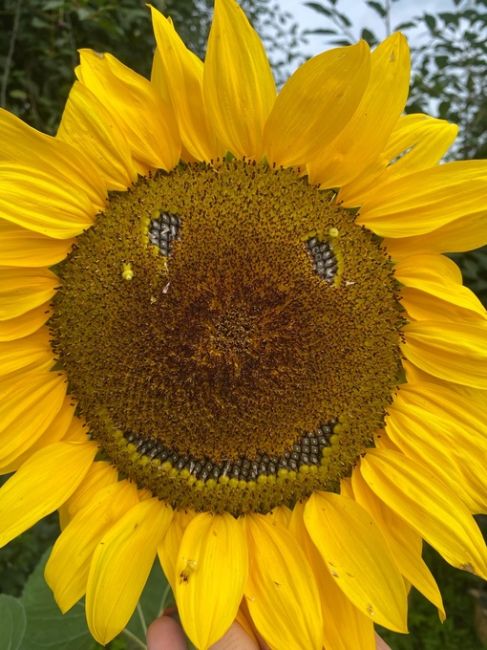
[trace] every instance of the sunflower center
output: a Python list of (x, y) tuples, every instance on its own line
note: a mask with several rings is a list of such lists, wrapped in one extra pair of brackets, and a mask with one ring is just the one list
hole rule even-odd
[(372, 444), (373, 432), (382, 426), (384, 411), (398, 382), (400, 314), (391, 264), (375, 236), (354, 224), (354, 214), (335, 205), (332, 195), (312, 187), (290, 170), (278, 170), (243, 162), (225, 162), (216, 167), (190, 165), (143, 179), (127, 193), (114, 195), (92, 229), (83, 234), (59, 271), (62, 284), (56, 295), (51, 326), (54, 349), (65, 370), (80, 411), (108, 458), (120, 471), (176, 507), (234, 512), (266, 511), (279, 504), (291, 505), (315, 489), (335, 489), (341, 477), (349, 474), (360, 453)]

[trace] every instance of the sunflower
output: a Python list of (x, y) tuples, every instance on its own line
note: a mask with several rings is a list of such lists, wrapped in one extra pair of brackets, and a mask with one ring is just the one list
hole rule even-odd
[(413, 585), (445, 616), (439, 589), (421, 555), (424, 539), (454, 566), (487, 578), (486, 545), (472, 515), (486, 510), (487, 496), (484, 468), (487, 373), (486, 310), (463, 284), (458, 267), (442, 253), (468, 250), (486, 243), (487, 161), (438, 163), (455, 138), (456, 126), (423, 114), (403, 115), (410, 75), (408, 47), (402, 34), (393, 34), (371, 52), (365, 42), (324, 52), (300, 66), (278, 94), (262, 43), (234, 0), (216, 0), (205, 64), (186, 48), (168, 19), (152, 8), (156, 46), (150, 82), (109, 55), (84, 49), (56, 138), (41, 134), (7, 112), (1, 112), (0, 468), (12, 474), (0, 491), (0, 541), (3, 545), (58, 508), (62, 529), (46, 566), (46, 578), (63, 612), (85, 596), (88, 625), (95, 639), (105, 645), (129, 621), (157, 555), (173, 591), (184, 629), (197, 648), (207, 648), (224, 634), (236, 617), (276, 649), (374, 649), (373, 623), (406, 633), (408, 591)]

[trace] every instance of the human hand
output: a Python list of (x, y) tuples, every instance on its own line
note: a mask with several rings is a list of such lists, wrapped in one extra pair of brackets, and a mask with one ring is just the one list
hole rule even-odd
[[(170, 616), (164, 615), (153, 622), (150, 626), (147, 633), (148, 650), (186, 650), (187, 647), (184, 633), (180, 625)], [(246, 634), (242, 627), (236, 621), (224, 636), (224, 637), (211, 647), (211, 650), (265, 650), (266, 646), (258, 643)], [(379, 637), (376, 634), (376, 650), (391, 650), (389, 646)]]
[[(162, 616), (154, 621), (150, 626), (147, 633), (148, 650), (186, 650), (187, 646), (184, 633), (181, 627), (174, 619), (169, 616)], [(235, 622), (224, 636), (224, 637), (211, 647), (211, 650), (264, 650), (266, 646), (257, 644), (254, 640), (250, 638), (239, 624)]]

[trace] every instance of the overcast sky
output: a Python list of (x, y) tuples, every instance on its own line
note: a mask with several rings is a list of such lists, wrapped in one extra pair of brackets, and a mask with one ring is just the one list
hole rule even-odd
[[(381, 38), (385, 37), (385, 29), (384, 24), (375, 12), (367, 6), (364, 0), (338, 0), (336, 7), (350, 18), (354, 25), (353, 33), (359, 38), (361, 27), (368, 26)], [(424, 12), (431, 13), (450, 10), (453, 5), (452, 0), (398, 0), (392, 3), (392, 27), (408, 20), (414, 16)], [(304, 0), (277, 0), (283, 9), (291, 14), (302, 29), (310, 29), (330, 26), (326, 16), (320, 14), (304, 5)], [(327, 48), (323, 36), (309, 37), (309, 43), (307, 47), (307, 54), (315, 54)], [(411, 40), (418, 39), (420, 35), (413, 33), (408, 35)]]

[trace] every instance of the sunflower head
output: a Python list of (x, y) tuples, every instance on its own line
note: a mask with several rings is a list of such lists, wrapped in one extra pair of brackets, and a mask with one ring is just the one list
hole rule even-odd
[(485, 454), (486, 311), (462, 282), (456, 265), (443, 255), (487, 242), (484, 220), (487, 167), (483, 161), (438, 163), (456, 135), (455, 126), (421, 114), (403, 115), (409, 80), (409, 53), (404, 37), (394, 33), (373, 51), (363, 42), (322, 53), (298, 68), (278, 94), (263, 46), (235, 0), (217, 0), (204, 64), (183, 45), (170, 20), (151, 9), (157, 42), (150, 82), (108, 55), (84, 50), (56, 138), (44, 136), (2, 111), (1, 231), (0, 350), (0, 464), (3, 472), (17, 471), (0, 491), (1, 540), (4, 544), (49, 512), (60, 508), (62, 529), (45, 571), (61, 609), (68, 610), (85, 594), (89, 629), (101, 644), (110, 641), (129, 620), (157, 554), (173, 590), (183, 625), (196, 647), (207, 648), (224, 634), (235, 617), (260, 634), (271, 648), (374, 648), (373, 622), (401, 632), (407, 629), (407, 580), (445, 615), (437, 585), (420, 556), (423, 537), (455, 566), (486, 576), (485, 544), (471, 514), (484, 510), (487, 496), (479, 454)]

